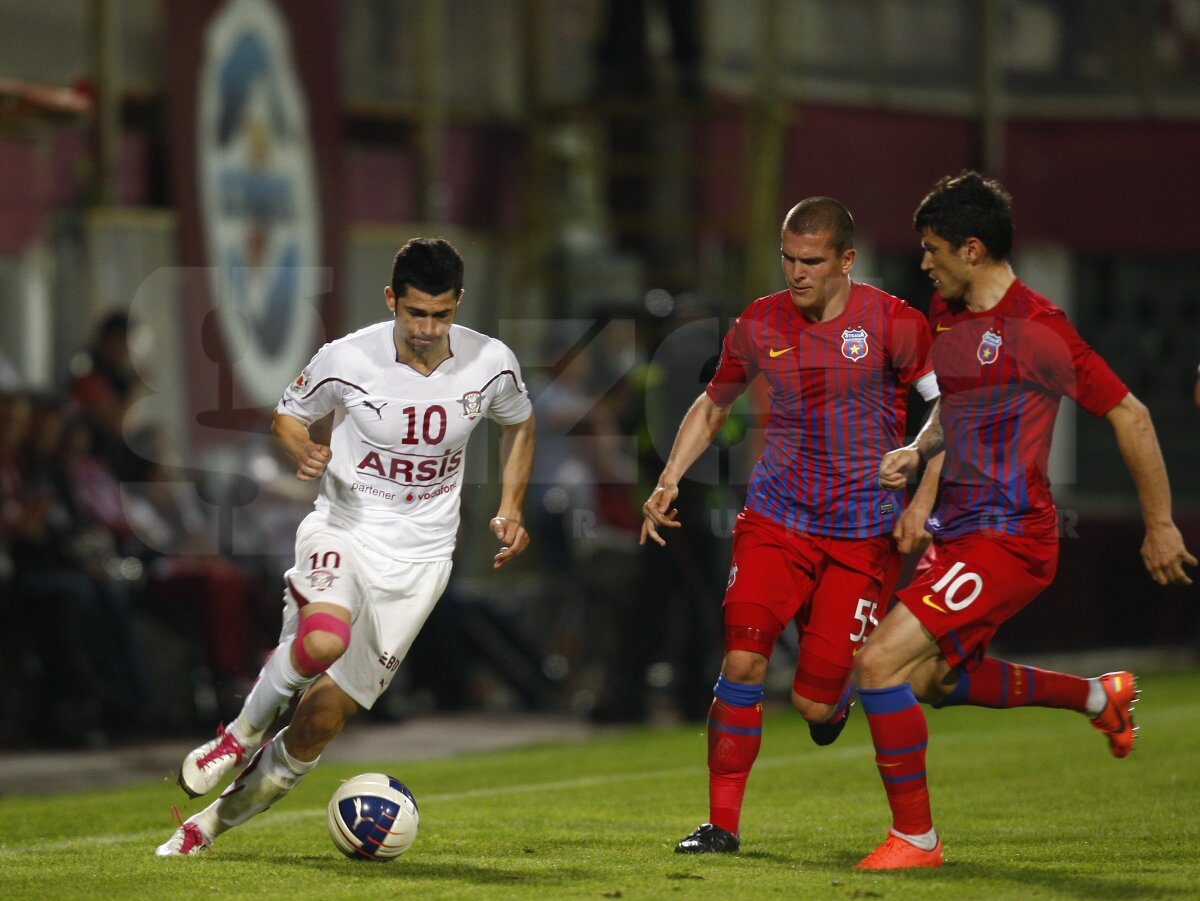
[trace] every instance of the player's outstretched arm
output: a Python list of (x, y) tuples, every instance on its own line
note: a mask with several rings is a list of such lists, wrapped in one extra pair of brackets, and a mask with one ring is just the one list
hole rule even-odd
[(644, 545), (648, 537), (661, 546), (665, 546), (665, 540), (657, 531), (659, 527), (678, 528), (681, 524), (675, 519), (677, 512), (672, 505), (679, 492), (678, 483), (689, 468), (718, 435), (728, 416), (729, 408), (719, 406), (703, 391), (684, 416), (674, 442), (667, 462), (654, 490), (643, 505), (643, 521), (639, 543)]
[(332, 457), (332, 452), (329, 447), (312, 441), (307, 426), (297, 418), (275, 412), (272, 424), (272, 433), (284, 450), (297, 464), (296, 477), (301, 480), (314, 480), (322, 475)]
[(500, 505), (489, 526), (502, 545), (493, 562), (493, 568), (498, 569), (527, 548), (531, 540), (522, 523), (522, 513), (524, 500), (531, 475), (535, 449), (535, 419), (532, 412), (528, 419), (520, 423), (503, 427), (501, 447), (502, 490)]
[(1176, 584), (1193, 584), (1184, 567), (1197, 565), (1197, 560), (1185, 547), (1182, 536), (1173, 521), (1168, 476), (1149, 410), (1129, 392), (1106, 416), (1113, 428), (1120, 451), (1135, 484), (1147, 533), (1141, 551), (1146, 568), (1155, 582), (1161, 585)]

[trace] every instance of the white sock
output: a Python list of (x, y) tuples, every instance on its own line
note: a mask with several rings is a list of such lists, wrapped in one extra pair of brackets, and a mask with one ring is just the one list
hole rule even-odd
[(188, 818), (187, 822), (195, 823), (200, 829), (206, 841), (211, 844), (214, 838), (222, 831), (216, 813), (216, 809), (220, 799), (218, 799), (196, 814)]
[(229, 728), (243, 745), (249, 749), (257, 748), (265, 732), (287, 707), (296, 692), (305, 688), (315, 680), (316, 676), (306, 676), (298, 672), (291, 661), (292, 639), (280, 645), (264, 665), (257, 681), (246, 698), (241, 711)]
[(901, 838), (923, 851), (932, 851), (936, 846), (938, 840), (936, 830), (932, 829), (925, 833), (920, 835), (910, 835), (899, 832), (894, 829), (890, 829), (891, 834)]
[(309, 762), (298, 761), (289, 754), (284, 747), (285, 728), (275, 735), (271, 742), (262, 748), (229, 788), (212, 804), (194, 818), (207, 837), (214, 838), (230, 828), (240, 825), (268, 808), (289, 792), (316, 766), (319, 759)]
[(1088, 716), (1093, 717), (1098, 716), (1106, 707), (1108, 698), (1100, 682), (1099, 678), (1092, 678), (1088, 680), (1089, 684), (1089, 692), (1086, 704), (1086, 711)]

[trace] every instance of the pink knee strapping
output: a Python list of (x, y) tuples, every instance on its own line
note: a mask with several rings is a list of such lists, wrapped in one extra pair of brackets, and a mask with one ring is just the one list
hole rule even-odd
[(350, 640), (350, 625), (330, 613), (319, 612), (308, 615), (302, 619), (295, 638), (292, 643), (292, 647), (297, 665), (302, 674), (312, 676), (323, 672), (331, 666), (333, 661), (327, 662), (317, 661), (309, 654), (304, 646), (304, 640), (308, 635), (318, 631), (323, 631), (338, 637), (347, 648)]

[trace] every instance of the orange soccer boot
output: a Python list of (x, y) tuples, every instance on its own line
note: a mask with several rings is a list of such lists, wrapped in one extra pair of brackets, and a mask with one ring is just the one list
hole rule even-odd
[(883, 870), (917, 868), (932, 868), (941, 867), (943, 862), (943, 847), (940, 838), (932, 851), (926, 851), (889, 832), (888, 838), (870, 854), (856, 865), (857, 869), (876, 870)]
[(1122, 671), (1102, 675), (1098, 680), (1108, 700), (1102, 712), (1090, 720), (1094, 728), (1105, 733), (1108, 738), (1111, 752), (1116, 758), (1124, 758), (1132, 751), (1137, 735), (1138, 728), (1132, 716), (1132, 707), (1139, 695), (1134, 674)]

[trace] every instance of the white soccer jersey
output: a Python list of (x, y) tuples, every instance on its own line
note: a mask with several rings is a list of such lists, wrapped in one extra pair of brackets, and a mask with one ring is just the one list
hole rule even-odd
[(533, 410), (514, 353), (500, 341), (456, 324), (449, 331), (450, 357), (427, 376), (396, 360), (392, 320), (366, 327), (323, 346), (285, 393), (276, 410), (309, 425), (333, 411), (332, 458), (322, 479), (316, 509), (326, 511), (330, 523), (347, 529), (366, 546), (397, 560), (440, 560), (452, 556), (459, 519), (460, 497), (468, 436), (484, 416), (506, 426), (526, 421)]

